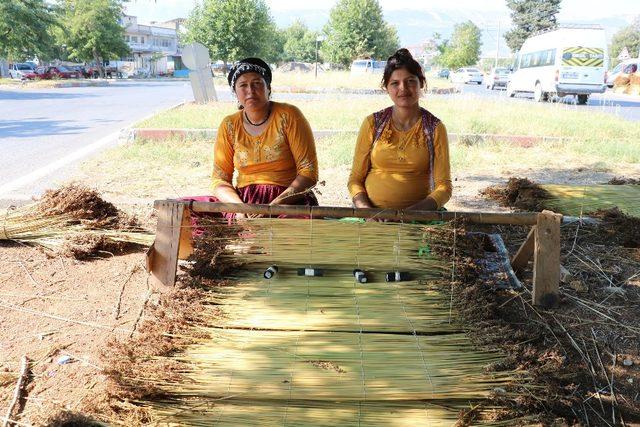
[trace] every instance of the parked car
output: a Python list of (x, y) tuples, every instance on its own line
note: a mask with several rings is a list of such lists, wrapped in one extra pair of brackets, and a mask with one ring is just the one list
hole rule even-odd
[(372, 73), (383, 73), (386, 65), (386, 61), (377, 61), (370, 59), (364, 59), (362, 60), (357, 60), (353, 61), (350, 68), (351, 74)]
[(451, 81), (455, 83), (470, 83), (474, 82), (479, 85), (482, 84), (483, 76), (479, 69), (475, 68), (459, 68), (454, 72), (450, 74)]
[(622, 74), (629, 74), (636, 73), (640, 68), (640, 58), (626, 60), (618, 64), (611, 72), (607, 74), (606, 83), (609, 88), (613, 88), (615, 79)]
[(67, 67), (70, 71), (74, 71), (79, 75), (77, 76), (82, 77), (86, 78), (90, 77), (89, 73), (87, 71), (84, 66), (80, 65), (72, 65)]
[(79, 78), (79, 73), (75, 71), (69, 69), (63, 66), (45, 66), (41, 67), (38, 67), (35, 72), (38, 79), (60, 79)]
[(447, 68), (443, 68), (445, 69), (440, 70), (437, 75), (439, 78), (443, 78), (448, 79), (450, 76), (450, 70)]
[(594, 93), (603, 93), (606, 89), (605, 82), (609, 59), (606, 31), (600, 25), (589, 25), (579, 26), (569, 25), (559, 27), (530, 37), (526, 39), (516, 57), (507, 87), (507, 95), (513, 97), (517, 93), (531, 93), (536, 102), (549, 101), (569, 95), (577, 96), (577, 103), (582, 105), (587, 104), (590, 95)]
[(502, 87), (506, 88), (509, 78), (510, 70), (507, 68), (503, 68), (499, 67), (497, 68), (493, 68), (490, 73), (486, 76), (485, 80), (485, 84), (486, 88), (492, 90), (498, 87)]
[[(98, 78), (100, 77), (99, 67), (95, 63), (91, 63), (85, 67), (87, 77)], [(111, 78), (116, 75), (117, 71), (116, 67), (111, 66), (106, 63), (103, 66), (105, 78)]]
[(30, 79), (28, 80), (35, 79), (36, 76), (33, 68), (29, 64), (25, 63), (18, 63), (10, 65), (9, 70), (9, 74), (10, 78), (23, 80)]

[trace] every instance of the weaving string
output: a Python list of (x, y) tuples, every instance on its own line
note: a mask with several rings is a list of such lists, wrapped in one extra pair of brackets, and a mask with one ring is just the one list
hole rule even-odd
[[(181, 383), (161, 385), (171, 399), (147, 403), (158, 420), (179, 424), (206, 425), (215, 413), (216, 425), (399, 425), (451, 425), (457, 419), (459, 411), (488, 396), (495, 387), (502, 387), (513, 379), (510, 373), (485, 374), (484, 366), (501, 359), (501, 355), (473, 348), (460, 325), (450, 319), (450, 296), (440, 286), (451, 277), (451, 262), (437, 258), (441, 248), (451, 247), (450, 231), (430, 232), (435, 226), (373, 222), (259, 218), (243, 222), (243, 240), (220, 255), (218, 261), (243, 265), (224, 276), (233, 285), (211, 288), (206, 301), (222, 313), (208, 317), (207, 324), (197, 328), (198, 334), (206, 333), (175, 358), (190, 365)], [(390, 283), (385, 281), (385, 274), (391, 270), (409, 273), (409, 279)], [(297, 276), (299, 267), (322, 269), (323, 277)], [(354, 267), (363, 268), (370, 280), (361, 284), (352, 273)], [(279, 273), (270, 280), (262, 278), (263, 269), (275, 264)]]

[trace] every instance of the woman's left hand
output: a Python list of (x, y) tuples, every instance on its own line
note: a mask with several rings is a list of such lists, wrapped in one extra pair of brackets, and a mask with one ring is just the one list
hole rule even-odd
[(407, 210), (411, 210), (430, 211), (434, 211), (438, 210), (438, 205), (436, 201), (432, 198), (428, 196), (426, 198), (412, 205), (405, 209)]

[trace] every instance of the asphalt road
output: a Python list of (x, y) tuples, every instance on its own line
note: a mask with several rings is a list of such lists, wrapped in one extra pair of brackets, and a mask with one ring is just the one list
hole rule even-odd
[[(640, 120), (640, 97), (634, 97), (616, 94), (610, 91), (608, 91), (603, 94), (592, 94), (587, 105), (576, 105), (574, 97), (568, 96), (562, 99), (562, 103), (573, 109), (608, 113), (627, 120), (637, 121)], [(463, 94), (472, 94), (482, 97), (499, 98), (509, 102), (529, 102), (533, 103), (532, 95), (522, 94), (517, 94), (515, 98), (509, 99), (506, 95), (506, 91), (501, 89), (492, 90), (486, 89), (484, 85), (468, 84), (456, 84)]]
[(107, 87), (86, 87), (30, 90), (12, 89), (0, 89), (0, 192), (0, 207), (8, 205), (13, 201), (23, 201), (39, 194), (54, 183), (70, 176), (81, 160), (117, 143), (117, 137), (120, 130), (149, 115), (186, 100), (194, 99), (188, 81), (116, 81)]

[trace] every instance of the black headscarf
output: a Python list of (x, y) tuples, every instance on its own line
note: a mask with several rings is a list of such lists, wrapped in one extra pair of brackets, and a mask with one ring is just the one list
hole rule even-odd
[(272, 76), (271, 70), (268, 64), (259, 58), (246, 58), (237, 62), (231, 69), (228, 75), (228, 82), (232, 90), (235, 91), (235, 83), (240, 76), (246, 73), (252, 72), (257, 73), (263, 77), (269, 90), (271, 86)]

